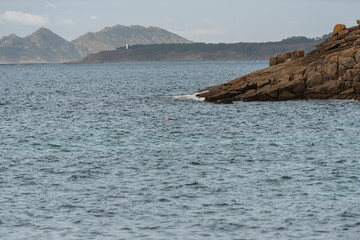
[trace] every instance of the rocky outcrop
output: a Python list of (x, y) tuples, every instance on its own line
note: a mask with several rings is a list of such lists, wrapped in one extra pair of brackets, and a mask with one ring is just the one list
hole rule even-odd
[[(298, 57), (291, 59), (291, 54), (279, 55), (275, 56), (272, 61), (271, 67), (251, 73), (221, 85), (208, 88), (199, 91), (198, 97), (205, 98), (205, 101), (216, 103), (231, 103), (234, 101), (278, 101), (302, 99), (351, 99), (360, 100), (360, 26), (356, 26), (348, 28), (337, 25), (334, 29), (333, 36), (327, 39), (322, 43), (317, 45), (316, 49), (308, 54), (304, 57)], [(280, 58), (282, 63), (278, 63)]]
[(296, 50), (296, 51), (285, 53), (281, 53), (274, 56), (270, 57), (270, 66), (273, 66), (282, 63), (299, 58), (304, 57), (304, 53), (305, 54), (303, 50)]

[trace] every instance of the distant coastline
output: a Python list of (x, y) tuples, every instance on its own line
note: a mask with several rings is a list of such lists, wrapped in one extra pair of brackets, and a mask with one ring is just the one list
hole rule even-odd
[(90, 54), (81, 61), (75, 61), (69, 63), (96, 63), (119, 62), (127, 62), (172, 61), (233, 61), (256, 60), (264, 60), (275, 54), (288, 51), (292, 51), (298, 49), (303, 49), (306, 53), (314, 49), (316, 45), (323, 41), (329, 35), (324, 35), (324, 37), (315, 39), (311, 39), (304, 37), (293, 37), (277, 42), (251, 43), (233, 43), (227, 44), (223, 43), (215, 44), (198, 43), (176, 44), (163, 44), (137, 45), (126, 47), (121, 47), (111, 51), (104, 51), (94, 54)]

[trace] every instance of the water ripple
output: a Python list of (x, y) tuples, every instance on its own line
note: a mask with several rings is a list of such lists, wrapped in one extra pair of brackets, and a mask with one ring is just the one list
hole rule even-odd
[[(0, 79), (0, 188), (0, 239), (250, 239), (357, 239), (360, 234), (359, 179), (360, 166), (358, 145), (360, 138), (359, 103), (335, 101), (251, 102), (223, 106), (173, 98), (206, 87), (224, 82), (267, 65), (266, 61), (256, 62), (141, 63), (127, 63), (95, 65), (56, 65), (0, 66), (5, 77)], [(168, 121), (168, 117), (180, 119), (176, 121)]]

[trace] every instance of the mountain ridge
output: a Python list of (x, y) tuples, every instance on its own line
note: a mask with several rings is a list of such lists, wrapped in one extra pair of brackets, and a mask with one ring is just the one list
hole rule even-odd
[(46, 28), (42, 27), (26, 37), (22, 38), (13, 33), (0, 39), (0, 64), (10, 64), (43, 63), (56, 63), (77, 60), (81, 57), (73, 44)]
[(97, 32), (88, 32), (80, 36), (71, 42), (78, 47), (82, 47), (88, 49), (89, 53), (94, 53), (102, 51), (113, 50), (119, 47), (125, 46), (126, 44), (130, 45), (141, 44), (151, 44), (174, 43), (192, 43), (192, 42), (178, 35), (161, 28), (151, 26), (146, 28), (146, 27), (138, 25), (134, 25), (128, 26), (118, 24), (111, 27), (106, 27), (101, 30)]

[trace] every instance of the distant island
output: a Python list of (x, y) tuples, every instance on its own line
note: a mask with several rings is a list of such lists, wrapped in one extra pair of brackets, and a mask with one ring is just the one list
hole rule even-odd
[(0, 64), (57, 63), (92, 63), (115, 62), (148, 61), (189, 61), (254, 60), (267, 59), (272, 55), (277, 53), (302, 49), (306, 52), (313, 50), (317, 44), (324, 40), (328, 35), (319, 38), (291, 37), (278, 42), (250, 43), (231, 43), (227, 44), (223, 43), (215, 44), (195, 43), (178, 35), (157, 27), (151, 27), (114, 25), (113, 27), (107, 27), (98, 32), (89, 32), (79, 37), (72, 41), (68, 41), (48, 29), (42, 27), (33, 33), (26, 37), (22, 38), (14, 34), (0, 38)]

